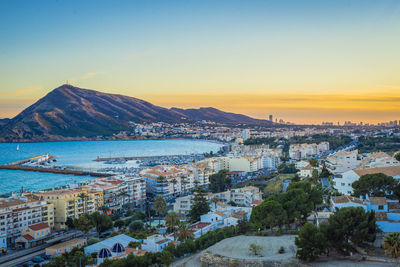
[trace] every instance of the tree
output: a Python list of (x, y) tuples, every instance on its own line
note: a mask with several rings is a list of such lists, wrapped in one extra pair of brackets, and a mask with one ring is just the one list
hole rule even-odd
[(125, 224), (123, 220), (119, 219), (115, 221), (114, 224), (115, 227), (120, 228), (124, 226), (125, 226)]
[(310, 165), (314, 167), (318, 167), (319, 165), (318, 160), (313, 158), (309, 160)]
[(142, 230), (143, 230), (144, 226), (144, 223), (140, 220), (136, 220), (132, 222), (129, 226), (129, 231), (132, 232), (138, 232)]
[(249, 246), (249, 252), (253, 254), (255, 256), (260, 255), (260, 253), (262, 249), (263, 248), (259, 245), (252, 243)]
[(279, 165), (277, 169), (279, 173), (290, 174), (294, 174), (298, 172), (299, 170), (296, 168), (294, 163), (287, 165), (283, 163), (280, 165)]
[(342, 208), (334, 214), (330, 216), (329, 221), (329, 225), (327, 231), (327, 237), (332, 243), (335, 248), (342, 249), (346, 249), (351, 245), (350, 242), (351, 242), (357, 245), (361, 245), (366, 242), (374, 242), (376, 237), (377, 229), (376, 221), (374, 212), (367, 212), (361, 207), (346, 207)]
[(228, 189), (231, 185), (231, 179), (227, 176), (227, 172), (226, 170), (222, 170), (217, 173), (210, 176), (209, 175), (209, 180), (210, 184), (209, 185), (209, 189), (214, 193), (222, 192)]
[(352, 186), (354, 190), (354, 195), (358, 197), (359, 195), (364, 196), (366, 195), (376, 197), (384, 197), (387, 195), (392, 195), (394, 190), (396, 187), (398, 182), (392, 177), (386, 175), (382, 173), (378, 173), (374, 174), (370, 174), (362, 175), (357, 181), (353, 182)]
[(261, 204), (253, 208), (250, 218), (250, 222), (255, 226), (259, 228), (264, 228), (268, 226), (271, 230), (275, 226), (281, 226), (286, 218), (286, 213), (282, 206), (278, 201), (272, 200), (266, 200)]
[(325, 164), (324, 163), (320, 174), (320, 178), (325, 178), (330, 176), (331, 174), (331, 173), (327, 168)]
[(66, 219), (65, 225), (69, 228), (71, 229), (75, 227), (73, 220), (73, 218), (69, 217)]
[(158, 196), (155, 200), (154, 205), (154, 209), (157, 213), (159, 220), (159, 224), (157, 225), (161, 226), (160, 225), (161, 216), (165, 215), (165, 214), (167, 211), (167, 206), (165, 201), (163, 197), (162, 196)]
[(208, 201), (207, 200), (204, 196), (202, 192), (198, 191), (199, 192), (195, 192), (195, 193), (192, 206), (190, 211), (189, 214), (190, 220), (191, 222), (195, 222), (200, 220), (200, 216), (207, 213), (210, 210)]
[[(118, 194), (119, 198), (122, 200), (120, 204), (121, 204), (121, 208), (125, 205), (125, 201), (126, 197), (128, 197), (129, 197), (129, 193), (125, 190), (120, 190)], [(130, 202), (130, 199), (128, 198), (128, 203)]]
[(295, 243), (298, 248), (296, 255), (299, 259), (306, 261), (312, 261), (318, 258), (318, 256), (325, 252), (329, 246), (328, 241), (325, 236), (315, 225), (310, 223), (306, 223), (301, 229), (299, 233), (298, 237), (295, 238)]
[(317, 182), (319, 177), (318, 172), (318, 170), (317, 169), (313, 169), (312, 173), (312, 177), (311, 178), (313, 182)]
[(178, 240), (182, 242), (189, 239), (193, 239), (194, 237), (194, 235), (192, 231), (191, 232), (187, 224), (182, 224), (179, 226), (178, 233)]
[(100, 235), (100, 233), (101, 233), (112, 228), (113, 227), (113, 223), (111, 219), (111, 218), (104, 214), (100, 214), (99, 212), (93, 212), (95, 213), (91, 214), (91, 218), (94, 225), (98, 234)]
[(400, 233), (398, 232), (392, 232), (394, 233), (390, 233), (384, 238), (383, 247), (385, 249), (385, 253), (388, 255), (389, 255), (396, 260), (396, 265), (398, 266), (399, 264), (398, 259), (400, 256)]
[(177, 179), (174, 178), (171, 182), (173, 185), (173, 196), (175, 196), (176, 189), (175, 188), (177, 183), (178, 183)]
[(179, 226), (180, 222), (180, 219), (177, 213), (173, 212), (170, 212), (165, 218), (166, 225), (173, 233), (175, 238), (176, 231)]
[(85, 213), (78, 218), (75, 218), (73, 222), (75, 228), (81, 231), (85, 234), (87, 234), (89, 230), (93, 228), (94, 226), (91, 216), (89, 214)]
[(400, 152), (395, 155), (395, 159), (398, 161), (400, 161)]

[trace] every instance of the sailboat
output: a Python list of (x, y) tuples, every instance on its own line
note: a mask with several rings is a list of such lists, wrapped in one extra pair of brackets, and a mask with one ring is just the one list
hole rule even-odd
[(19, 151), (19, 146), (18, 144), (16, 150)]

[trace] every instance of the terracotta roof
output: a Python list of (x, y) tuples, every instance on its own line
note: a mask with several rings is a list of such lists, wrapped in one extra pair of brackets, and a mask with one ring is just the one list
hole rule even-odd
[(302, 170), (312, 170), (313, 168), (310, 164), (301, 169)]
[(26, 235), (22, 235), (22, 237), (29, 241), (35, 240), (34, 239), (31, 235), (25, 234)]
[(210, 225), (212, 223), (208, 222), (199, 222), (197, 223), (192, 225), (191, 228), (193, 230), (203, 229), (204, 228)]
[(387, 213), (385, 212), (375, 212), (375, 216), (377, 221), (386, 221), (388, 220)]
[(332, 197), (332, 201), (337, 204), (353, 202), (353, 203), (362, 204), (364, 203), (360, 200), (360, 199), (346, 195), (344, 195), (340, 196)]
[(165, 238), (167, 239), (163, 239), (156, 242), (157, 244), (161, 244), (167, 242), (171, 241), (170, 240), (170, 239)]
[(398, 202), (387, 202), (388, 206), (388, 209), (391, 210), (400, 210), (400, 203)]
[(255, 200), (250, 204), (254, 205), (258, 205), (264, 202), (261, 200)]
[(225, 212), (219, 211), (215, 211), (214, 213), (220, 216), (225, 216)]
[(231, 217), (233, 217), (240, 220), (241, 218), (242, 220), (247, 213), (243, 211), (238, 211), (240, 212), (237, 212), (231, 215)]
[(357, 169), (353, 171), (358, 174), (360, 176), (368, 174), (372, 174), (381, 173), (385, 174), (389, 176), (393, 176), (400, 175), (400, 166), (391, 166), (387, 167), (370, 168), (366, 169)]
[(44, 229), (49, 228), (49, 225), (46, 223), (42, 222), (40, 223), (39, 223), (28, 226), (31, 230), (36, 231)]
[(386, 199), (383, 197), (371, 197), (370, 196), (369, 201), (372, 205), (382, 205), (386, 204)]

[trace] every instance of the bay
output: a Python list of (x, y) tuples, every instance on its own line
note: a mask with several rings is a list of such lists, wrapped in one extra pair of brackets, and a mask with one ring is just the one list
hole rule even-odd
[[(72, 167), (77, 169), (90, 170), (95, 170), (99, 168), (106, 167), (104, 163), (92, 161), (98, 157), (119, 157), (142, 156), (177, 155), (185, 155), (209, 152), (211, 151), (216, 152), (221, 148), (222, 144), (210, 141), (196, 140), (133, 140), (131, 141), (81, 141), (59, 142), (23, 143), (0, 143), (0, 164), (3, 164), (47, 153), (57, 157), (57, 161), (54, 165)], [(94, 178), (87, 176), (79, 176), (11, 170), (0, 170), (0, 193), (7, 193), (11, 191), (18, 191), (22, 187), (26, 190), (38, 190), (55, 187), (87, 180)], [(135, 161), (129, 161), (124, 165), (127, 167), (135, 166)]]

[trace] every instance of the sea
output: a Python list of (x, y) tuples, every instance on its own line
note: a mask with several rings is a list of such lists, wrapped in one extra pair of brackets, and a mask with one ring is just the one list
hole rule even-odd
[[(140, 156), (188, 155), (209, 152), (211, 151), (216, 152), (222, 147), (221, 143), (211, 141), (179, 139), (180, 140), (142, 140), (120, 141), (78, 141), (56, 142), (24, 143), (0, 143), (0, 164), (4, 164), (47, 153), (56, 157), (57, 161), (53, 165), (62, 166), (75, 169), (94, 171), (106, 167), (111, 167), (103, 162), (99, 162), (93, 161), (98, 157), (102, 158)], [(8, 193), (21, 190), (33, 191), (58, 187), (70, 184), (77, 184), (94, 178), (90, 176), (79, 176), (26, 171), (10, 170), (0, 170), (0, 194)], [(133, 167), (137, 166), (137, 162), (133, 160), (123, 164), (122, 167)], [(120, 163), (117, 167), (121, 167)]]

